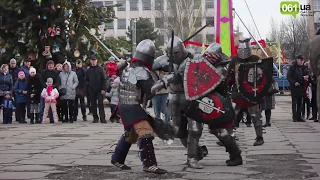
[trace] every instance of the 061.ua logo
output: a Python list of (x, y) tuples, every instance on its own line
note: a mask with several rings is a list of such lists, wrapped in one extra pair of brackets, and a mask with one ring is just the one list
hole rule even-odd
[(295, 19), (298, 13), (299, 15), (299, 12), (301, 16), (309, 16), (314, 14), (311, 11), (311, 6), (309, 5), (300, 5), (300, 3), (296, 1), (282, 1), (280, 4), (280, 13), (286, 15), (292, 15)]

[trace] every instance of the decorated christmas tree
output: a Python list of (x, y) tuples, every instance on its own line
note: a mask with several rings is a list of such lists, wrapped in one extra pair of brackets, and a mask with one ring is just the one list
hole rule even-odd
[(110, 55), (106, 51), (99, 47), (97, 43), (84, 27), (86, 26), (93, 31), (105, 31), (105, 29), (101, 29), (101, 24), (105, 23), (112, 22), (114, 18), (114, 13), (113, 6), (99, 7), (94, 6), (89, 0), (0, 0), (0, 11), (1, 15), (0, 24), (0, 41), (1, 63), (7, 63), (11, 58), (15, 58), (21, 60), (28, 58), (33, 61), (33, 66), (38, 66), (43, 67), (47, 60), (51, 59), (58, 63), (64, 62), (66, 58), (70, 61), (77, 59), (81, 59), (86, 60), (88, 56), (94, 53), (101, 60), (106, 58)]

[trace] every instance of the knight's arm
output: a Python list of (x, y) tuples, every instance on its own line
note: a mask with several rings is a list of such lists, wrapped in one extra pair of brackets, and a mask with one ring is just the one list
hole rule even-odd
[(152, 70), (156, 71), (158, 70), (166, 72), (170, 71), (169, 70), (169, 57), (167, 55), (164, 55), (157, 57), (154, 61), (152, 68)]
[(122, 72), (128, 65), (127, 61), (122, 59), (119, 59), (119, 62), (117, 62), (118, 71)]
[(137, 82), (136, 86), (140, 89), (146, 94), (150, 95), (152, 94), (151, 91), (152, 86), (156, 83), (155, 82), (151, 76), (150, 76), (149, 72), (144, 69), (140, 68), (142, 69), (139, 69), (136, 73), (136, 78)]
[(228, 73), (227, 78), (227, 82), (229, 86), (230, 87), (235, 84), (235, 63), (236, 65), (235, 60), (236, 62), (235, 58), (232, 58), (231, 62), (228, 64), (228, 68), (227, 73), (228, 71), (227, 75)]

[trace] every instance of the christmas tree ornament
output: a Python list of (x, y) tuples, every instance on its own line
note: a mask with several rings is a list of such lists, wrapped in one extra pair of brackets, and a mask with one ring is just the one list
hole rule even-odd
[(56, 36), (56, 34), (55, 27), (51, 28), (53, 27), (49, 27), (48, 30), (49, 32), (49, 36), (52, 37)]
[(67, 38), (67, 44), (65, 48), (66, 51), (70, 51), (71, 49), (70, 43), (69, 42), (69, 38)]
[(39, 15), (38, 14), (37, 19), (41, 19), (41, 16)]
[(87, 47), (88, 52), (89, 51), (91, 47), (91, 42), (89, 40)]
[(51, 9), (54, 11), (55, 10), (55, 6), (53, 5), (51, 5)]
[(74, 3), (77, 4), (79, 3), (78, 0), (75, 0)]
[(83, 55), (83, 61), (87, 61), (86, 60), (88, 56), (87, 55)]
[(99, 25), (98, 28), (98, 34), (103, 34), (104, 33), (105, 25), (106, 24), (101, 24), (103, 25)]
[(16, 12), (19, 14), (21, 14), (21, 9), (20, 9)]
[(58, 37), (61, 33), (61, 30), (59, 26), (57, 26), (56, 29), (56, 34)]
[(45, 46), (45, 49), (42, 53), (43, 56), (47, 59), (53, 58), (52, 57), (50, 50), (50, 46)]
[(37, 0), (37, 1), (39, 4), (40, 7), (41, 5), (42, 0)]
[(80, 58), (80, 52), (77, 48), (74, 52), (74, 57), (78, 58), (79, 56)]
[(6, 49), (4, 48), (1, 49), (1, 54), (4, 54), (6, 51)]
[(98, 55), (98, 52), (96, 48), (95, 50), (94, 46), (91, 50), (92, 53), (96, 55), (97, 53)]
[(24, 44), (25, 43), (25, 39), (26, 35), (27, 34), (23, 33), (20, 35), (20, 37), (18, 41), (19, 43), (23, 43)]
[(46, 20), (47, 18), (47, 16), (43, 16), (43, 19)]
[(86, 44), (88, 42), (88, 38), (84, 35), (80, 37), (81, 43)]
[(57, 8), (60, 9), (61, 7), (62, 6), (58, 5)]
[(52, 51), (53, 53), (60, 52), (60, 45), (56, 43), (54, 43)]
[(32, 61), (36, 59), (35, 53), (34, 52), (30, 52), (28, 56), (28, 59)]
[(72, 35), (76, 34), (75, 30), (71, 30), (71, 33)]
[(90, 30), (90, 34), (93, 35), (97, 34), (96, 33), (96, 29), (92, 28)]
[(29, 30), (31, 29), (33, 25), (31, 21), (28, 27), (28, 31)]

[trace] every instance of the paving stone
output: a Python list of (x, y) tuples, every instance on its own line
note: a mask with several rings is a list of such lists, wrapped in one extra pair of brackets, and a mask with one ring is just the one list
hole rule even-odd
[(18, 180), (33, 179), (42, 178), (46, 176), (47, 174), (48, 173), (40, 172), (1, 172), (0, 175), (0, 179), (4, 179), (8, 180), (10, 179), (15, 180), (20, 179)]
[(45, 164), (50, 165), (48, 164), (52, 165), (67, 164), (74, 162), (73, 161), (75, 160), (61, 159), (36, 159), (28, 160), (30, 159), (26, 160), (28, 159), (25, 160), (21, 160), (14, 163), (21, 164), (34, 164), (32, 165), (40, 164), (47, 165)]
[(1, 170), (10, 171), (22, 171), (20, 172), (29, 171), (43, 171), (54, 170), (55, 168), (51, 166), (37, 165), (21, 165), (17, 166), (9, 166), (2, 168), (1, 169)]

